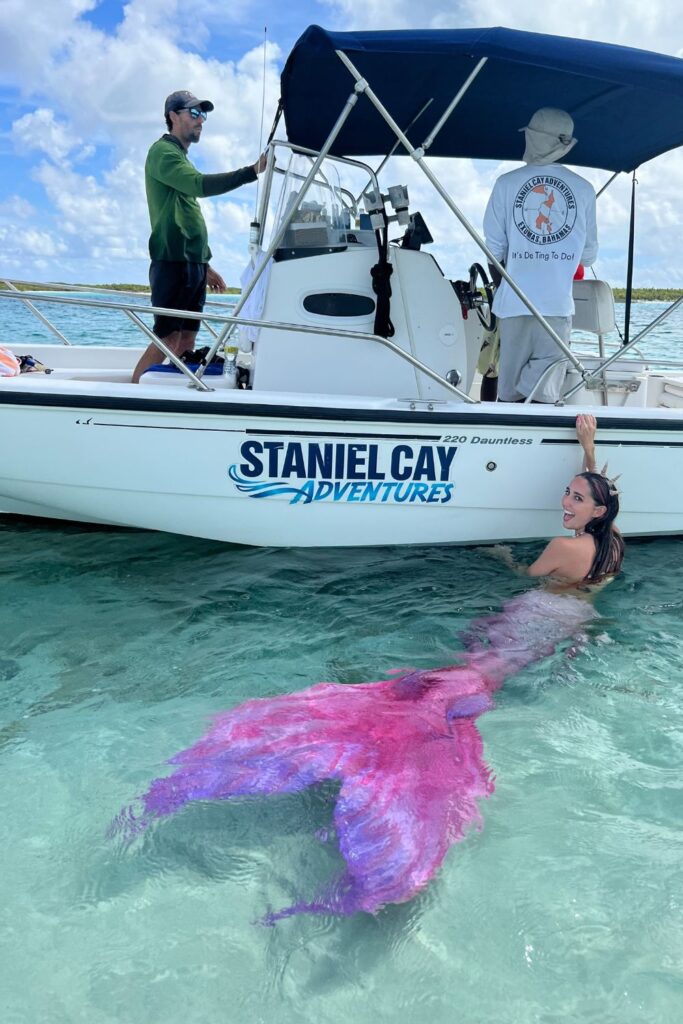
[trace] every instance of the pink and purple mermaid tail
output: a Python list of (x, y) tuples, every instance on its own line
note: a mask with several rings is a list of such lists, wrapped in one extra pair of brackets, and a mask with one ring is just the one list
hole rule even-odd
[(326, 780), (339, 781), (334, 820), (340, 851), (346, 863), (344, 875), (315, 900), (303, 901), (267, 917), (268, 922), (299, 912), (349, 914), (362, 910), (374, 913), (385, 904), (406, 902), (430, 881), (451, 846), (481, 819), (477, 801), (493, 792), (493, 783), (474, 718), (493, 707), (493, 695), (507, 677), (552, 652), (596, 614), (587, 602), (534, 590), (507, 602), (500, 614), (473, 622), (461, 664), (427, 671), (415, 671), (394, 679), (355, 685), (322, 683), (298, 693), (248, 701), (215, 717), (209, 730), (196, 744), (172, 757), (173, 774), (155, 780), (142, 798), (143, 813), (137, 818), (122, 813), (117, 824), (129, 831), (141, 831), (154, 819), (174, 813), (188, 802), (295, 792)]

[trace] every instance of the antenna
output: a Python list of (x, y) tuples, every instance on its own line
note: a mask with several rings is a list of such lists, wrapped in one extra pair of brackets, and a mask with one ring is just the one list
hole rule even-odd
[[(262, 86), (262, 98), (259, 137), (258, 155), (257, 160), (260, 158), (262, 152), (263, 136), (263, 129), (265, 102), (266, 74), (267, 34), (267, 26), (264, 26), (263, 57)], [(250, 226), (250, 250), (254, 255), (260, 238), (260, 225), (258, 221), (259, 198), (260, 176), (257, 174), (257, 185), (255, 201), (254, 217)]]

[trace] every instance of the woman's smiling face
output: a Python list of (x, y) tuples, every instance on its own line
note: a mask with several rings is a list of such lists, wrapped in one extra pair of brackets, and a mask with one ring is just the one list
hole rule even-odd
[(579, 476), (574, 478), (566, 489), (562, 500), (563, 518), (563, 526), (571, 530), (582, 532), (590, 521), (603, 515), (607, 508), (603, 505), (598, 505), (592, 497), (590, 486), (585, 478)]

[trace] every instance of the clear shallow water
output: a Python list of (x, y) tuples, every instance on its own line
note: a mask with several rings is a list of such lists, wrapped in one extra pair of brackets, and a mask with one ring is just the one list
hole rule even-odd
[(473, 617), (495, 609), (526, 584), (478, 551), (432, 548), (294, 552), (244, 549), (150, 533), (44, 525), (0, 517), (0, 564), (5, 601), (0, 634), (0, 770), (3, 782), (0, 980), (5, 1021), (146, 1024), (407, 1022), (634, 1024), (679, 1022), (683, 995), (680, 844), (683, 676), (681, 540), (629, 544), (626, 572), (598, 598), (602, 618), (577, 657), (561, 652), (507, 682), (494, 711), (478, 719), (487, 758), (497, 776), (496, 793), (482, 805), (484, 828), (452, 848), (431, 887), (408, 904), (348, 919), (299, 917), (265, 928), (255, 923), (265, 911), (311, 893), (342, 864), (334, 844), (314, 837), (330, 823), (333, 792), (191, 806), (131, 844), (105, 838), (112, 816), (163, 771), (164, 760), (202, 734), (207, 716), (250, 697), (290, 692), (324, 679), (350, 683), (383, 678), (392, 667), (447, 665), (458, 648), (458, 634)]
[[(571, 1024), (678, 1024), (683, 997), (681, 834), (683, 725), (682, 542), (676, 539), (629, 545), (626, 572), (597, 601), (602, 618), (576, 658), (561, 652), (506, 682), (495, 711), (478, 719), (487, 759), (497, 775), (496, 792), (482, 807), (484, 827), (453, 848), (428, 890), (408, 904), (349, 919), (297, 917), (269, 929), (255, 924), (265, 911), (310, 895), (342, 866), (334, 841), (319, 840), (332, 818), (333, 790), (312, 790), (297, 796), (189, 807), (130, 845), (105, 838), (111, 818), (163, 770), (164, 760), (199, 737), (209, 715), (251, 697), (291, 692), (323, 679), (352, 683), (384, 677), (395, 666), (447, 665), (458, 648), (458, 634), (475, 616), (496, 610), (525, 584), (477, 551), (438, 549), (281, 552), (242, 549), (157, 534), (51, 525), (0, 517), (0, 570), (5, 600), (0, 635), (0, 771), (3, 784), (0, 973), (4, 1020), (15, 1024), (149, 1024), (409, 1022), (426, 1018), (435, 1024)], [(140, 344), (134, 327), (112, 313), (103, 326), (91, 313), (44, 307), (74, 343)], [(47, 342), (51, 337), (20, 304), (0, 303), (1, 336)], [(673, 342), (683, 326), (679, 312), (643, 345), (647, 353), (681, 358)], [(659, 302), (634, 307), (634, 325), (642, 325), (665, 307)]]
[[(73, 345), (114, 345), (140, 347), (147, 344), (147, 339), (124, 313), (103, 309), (96, 309), (52, 302), (37, 301), (33, 304)], [(12, 299), (0, 300), (0, 344), (21, 342), (26, 344), (26, 351), (30, 352), (30, 344), (62, 344), (50, 330), (22, 302)], [(82, 293), (82, 297), (121, 304), (149, 305), (149, 298), (144, 295), (124, 295), (94, 293)], [(236, 297), (231, 294), (224, 296), (212, 296), (206, 307), (206, 312), (221, 313), (221, 305), (233, 305)], [(201, 329), (199, 345), (209, 343), (210, 336), (205, 327)], [(143, 313), (143, 319), (151, 329), (153, 317)]]

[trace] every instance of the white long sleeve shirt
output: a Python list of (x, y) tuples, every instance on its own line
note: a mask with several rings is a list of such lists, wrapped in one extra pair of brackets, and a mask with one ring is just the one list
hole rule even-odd
[[(572, 281), (578, 265), (591, 266), (598, 253), (595, 191), (588, 181), (562, 165), (545, 165), (526, 165), (500, 176), (495, 184), (484, 215), (484, 233), (486, 242), (493, 255), (502, 262), (517, 285), (544, 316), (569, 316), (573, 315)], [(495, 294), (493, 310), (500, 318), (532, 314), (504, 279)]]

